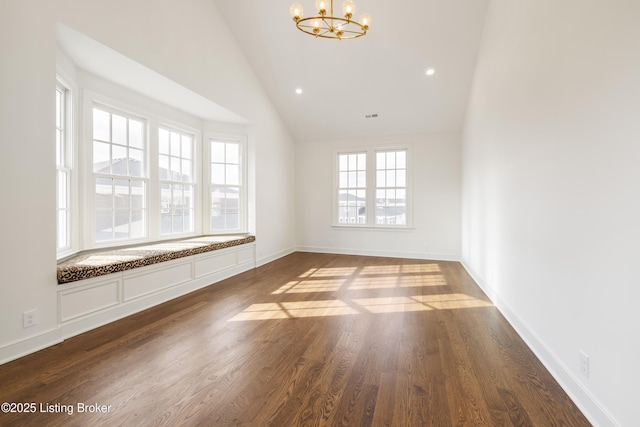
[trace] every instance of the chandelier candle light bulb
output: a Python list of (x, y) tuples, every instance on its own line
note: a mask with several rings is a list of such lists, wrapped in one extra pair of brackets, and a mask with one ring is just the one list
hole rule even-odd
[(350, 0), (345, 0), (342, 6), (342, 12), (343, 16), (334, 16), (333, 0), (315, 0), (315, 5), (318, 15), (304, 18), (302, 5), (298, 3), (293, 4), (290, 8), (290, 15), (299, 30), (305, 33), (322, 38), (331, 38), (340, 40), (345, 39), (359, 38), (365, 35), (371, 24), (371, 16), (365, 13), (361, 15), (358, 21), (353, 19), (356, 9), (354, 1)]
[(298, 3), (294, 3), (290, 8), (290, 15), (295, 22), (299, 22), (303, 15), (303, 10), (302, 6)]

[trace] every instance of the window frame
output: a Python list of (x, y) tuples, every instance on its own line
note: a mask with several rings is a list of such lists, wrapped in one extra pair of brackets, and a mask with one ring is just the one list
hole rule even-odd
[[(74, 98), (75, 88), (60, 74), (56, 72), (56, 118), (55, 122), (56, 136), (56, 211), (56, 258), (60, 259), (73, 253), (77, 246), (76, 239), (77, 233), (74, 226), (74, 222), (77, 217), (77, 201), (75, 161), (75, 132), (74, 109), (75, 105)], [(62, 209), (66, 214), (66, 230), (65, 235), (66, 245), (60, 246), (59, 214)], [(61, 173), (66, 175), (65, 195), (66, 203), (65, 209), (60, 207), (60, 188), (59, 178)], [(57, 132), (61, 132), (61, 143), (58, 142)], [(61, 94), (60, 104), (58, 101), (57, 93)], [(62, 116), (58, 124), (58, 114)], [(59, 150), (63, 151), (61, 160)], [(62, 110), (58, 111), (61, 103)]]
[[(245, 134), (237, 133), (206, 132), (204, 138), (202, 164), (204, 169), (202, 190), (203, 192), (203, 206), (202, 213), (203, 231), (207, 234), (223, 235), (248, 233), (248, 218), (249, 214), (248, 199), (248, 167), (247, 144), (247, 137)], [(217, 184), (212, 184), (212, 162), (211, 143), (214, 142), (233, 142), (239, 144), (239, 176), (240, 180), (239, 189), (239, 217), (237, 229), (228, 229), (222, 230), (214, 229), (211, 224), (213, 212), (211, 193), (211, 188)]]
[[(92, 197), (91, 209), (86, 212), (90, 215), (91, 229), (91, 240), (93, 247), (116, 246), (149, 240), (149, 207), (150, 181), (149, 148), (150, 144), (149, 137), (149, 118), (141, 114), (117, 107), (97, 99), (93, 99), (88, 114), (90, 126), (90, 136), (86, 141), (86, 146), (91, 161), (84, 165), (90, 177), (91, 188), (90, 192)], [(117, 174), (112, 171), (108, 173), (94, 171), (94, 109), (108, 112), (112, 118), (114, 114), (123, 117), (127, 120), (127, 130), (129, 120), (142, 122), (142, 153), (143, 163), (141, 175)], [(143, 205), (141, 209), (135, 209), (129, 204), (128, 210), (129, 214), (129, 227), (132, 223), (132, 213), (136, 210), (141, 210), (144, 223), (141, 236), (122, 238), (115, 238), (104, 240), (97, 240), (97, 222), (96, 191), (97, 182), (100, 178), (114, 180), (114, 190), (113, 194), (114, 204), (116, 199), (115, 180), (140, 181), (143, 185)], [(114, 146), (125, 147), (128, 153), (130, 149), (129, 138), (127, 134), (127, 145), (117, 144), (111, 134), (110, 141), (101, 141), (110, 144), (110, 151), (113, 151)], [(125, 211), (125, 209), (119, 209), (114, 205), (111, 209), (114, 213), (118, 211)], [(110, 153), (109, 160), (114, 160)], [(129, 195), (133, 195), (130, 190)], [(110, 118), (110, 127), (112, 122)], [(127, 159), (131, 158), (127, 155)]]
[[(198, 133), (201, 131), (184, 126), (173, 124), (169, 124), (163, 121), (156, 124), (153, 129), (156, 134), (154, 139), (157, 144), (153, 144), (153, 152), (152, 156), (158, 159), (154, 169), (158, 172), (157, 180), (154, 180), (152, 175), (152, 180), (157, 181), (158, 189), (158, 218), (157, 232), (160, 240), (196, 235), (201, 228), (201, 216), (197, 213), (201, 211), (200, 196), (201, 191), (200, 178), (200, 171), (203, 158), (200, 154)], [(160, 132), (163, 130), (176, 133), (181, 135), (190, 137), (192, 142), (191, 151), (191, 164), (192, 168), (191, 173), (192, 179), (188, 182), (164, 179), (159, 175), (160, 169), (160, 156), (163, 155), (160, 151)], [(191, 219), (192, 225), (192, 230), (179, 232), (174, 232), (163, 234), (162, 229), (162, 190), (163, 184), (169, 184), (190, 185), (192, 188), (192, 215)], [(175, 156), (169, 155), (169, 161)]]
[[(400, 144), (396, 145), (365, 146), (340, 149), (334, 149), (333, 156), (332, 215), (332, 227), (339, 229), (382, 230), (409, 230), (413, 228), (412, 206), (413, 202), (412, 189), (412, 149), (410, 144)], [(377, 171), (377, 152), (406, 151), (406, 181), (405, 185), (406, 197), (405, 211), (406, 219), (406, 224), (376, 224), (376, 213), (377, 201), (376, 197), (377, 183), (376, 175)], [(341, 190), (339, 181), (340, 165), (339, 167), (340, 155), (366, 153), (366, 183), (365, 190), (366, 196), (365, 207), (365, 224), (349, 223), (339, 223), (339, 212), (340, 204), (339, 195)]]

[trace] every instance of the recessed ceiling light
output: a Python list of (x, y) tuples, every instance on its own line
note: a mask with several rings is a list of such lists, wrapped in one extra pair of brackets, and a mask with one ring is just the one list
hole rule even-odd
[(300, 95), (301, 93), (302, 95), (303, 91), (301, 88), (296, 88), (295, 90), (296, 94)]
[(435, 73), (435, 69), (431, 68), (430, 68), (426, 70), (426, 74), (427, 76), (431, 76)]

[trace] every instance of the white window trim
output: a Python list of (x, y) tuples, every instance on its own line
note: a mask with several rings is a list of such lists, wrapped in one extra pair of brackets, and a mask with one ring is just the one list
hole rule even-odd
[[(332, 228), (339, 229), (386, 231), (413, 230), (413, 187), (412, 183), (413, 167), (413, 157), (411, 144), (399, 144), (397, 145), (384, 145), (352, 147), (341, 149), (334, 149), (332, 159), (333, 163), (332, 208)], [(406, 195), (407, 199), (406, 214), (406, 224), (401, 225), (385, 224), (375, 224), (376, 176), (376, 153), (382, 151), (393, 151), (395, 150), (406, 150), (407, 154), (406, 165), (407, 174), (406, 179)], [(366, 224), (347, 224), (338, 222), (338, 210), (339, 206), (338, 193), (339, 154), (361, 153), (365, 151), (367, 156), (366, 187)]]
[[(68, 213), (67, 220), (67, 246), (60, 248), (56, 243), (57, 254), (57, 259), (63, 258), (72, 254), (77, 246), (76, 238), (77, 234), (74, 229), (74, 222), (77, 217), (77, 195), (75, 191), (77, 184), (77, 171), (75, 163), (75, 149), (74, 145), (76, 140), (74, 127), (75, 107), (76, 103), (74, 100), (75, 89), (64, 76), (57, 72), (56, 77), (56, 90), (60, 89), (63, 93), (64, 97), (64, 140), (63, 144), (65, 147), (65, 171), (68, 175), (67, 190), (67, 209)], [(56, 242), (58, 241), (58, 221), (57, 217), (58, 207), (58, 188), (57, 177), (58, 173), (57, 158), (56, 160)]]
[[(205, 132), (202, 145), (202, 157), (203, 161), (201, 163), (203, 168), (202, 201), (204, 208), (201, 212), (203, 230), (205, 234), (229, 235), (247, 233), (248, 231), (248, 218), (249, 214), (248, 197), (248, 159), (247, 138), (246, 134), (235, 133)], [(211, 140), (236, 142), (240, 143), (241, 188), (240, 199), (242, 206), (240, 210), (240, 228), (236, 230), (221, 231), (211, 229), (211, 196), (210, 192), (211, 180)]]
[[(75, 223), (82, 237), (81, 250), (86, 250), (126, 246), (143, 243), (163, 241), (199, 235), (203, 234), (203, 215), (199, 214), (202, 210), (202, 190), (205, 186), (202, 178), (203, 158), (202, 130), (150, 112), (143, 107), (132, 106), (126, 103), (118, 101), (88, 89), (83, 89), (83, 109), (81, 154), (83, 161), (79, 171), (82, 177), (78, 194), (83, 195), (82, 200), (80, 222)], [(142, 238), (99, 242), (95, 241), (96, 228), (94, 211), (93, 164), (93, 108), (96, 104), (116, 113), (121, 113), (142, 120), (146, 123), (144, 128), (145, 136), (145, 178), (147, 196), (146, 215), (146, 236)], [(160, 197), (158, 133), (160, 127), (173, 129), (194, 135), (194, 172), (195, 176), (194, 207), (196, 213), (194, 231), (189, 233), (162, 235), (160, 231)]]
[[(116, 102), (88, 91), (90, 95), (85, 97), (86, 101), (84, 118), (86, 134), (82, 144), (85, 149), (85, 161), (83, 168), (87, 179), (83, 179), (84, 187), (83, 192), (85, 203), (84, 218), (83, 222), (91, 225), (83, 228), (88, 232), (85, 236), (85, 248), (100, 248), (142, 243), (151, 240), (149, 219), (150, 215), (149, 207), (150, 203), (149, 196), (152, 192), (149, 173), (151, 169), (149, 150), (151, 144), (149, 132), (150, 126), (150, 120), (143, 112)], [(145, 229), (143, 237), (132, 239), (122, 239), (99, 242), (95, 240), (96, 229), (95, 206), (95, 175), (93, 171), (93, 109), (96, 106), (108, 112), (127, 116), (144, 122), (144, 141), (145, 165), (143, 177), (136, 177), (122, 176), (123, 179), (131, 178), (145, 182), (146, 199), (145, 216)]]

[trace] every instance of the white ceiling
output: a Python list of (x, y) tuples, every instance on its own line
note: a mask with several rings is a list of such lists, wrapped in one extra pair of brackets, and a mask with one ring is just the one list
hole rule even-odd
[(151, 98), (184, 111), (195, 116), (208, 120), (221, 122), (245, 124), (245, 119), (202, 96), (184, 87), (129, 58), (73, 29), (62, 24), (58, 23), (56, 29), (57, 44), (77, 67)]
[[(215, 0), (230, 29), (251, 63), (262, 84), (296, 141), (301, 142), (322, 141), (366, 136), (461, 130), (488, 0), (356, 0), (356, 18), (365, 11), (373, 17), (367, 36), (357, 39), (340, 41), (315, 38), (298, 31), (289, 15), (289, 6), (295, 2), (301, 3), (307, 17), (315, 13), (315, 0)], [(434, 68), (437, 72), (429, 78), (424, 74), (427, 68)], [(379, 118), (366, 119), (365, 115), (379, 113)], [(334, 8), (339, 11), (342, 4), (341, 0), (335, 2)], [(295, 93), (297, 86), (305, 91), (300, 96)]]

